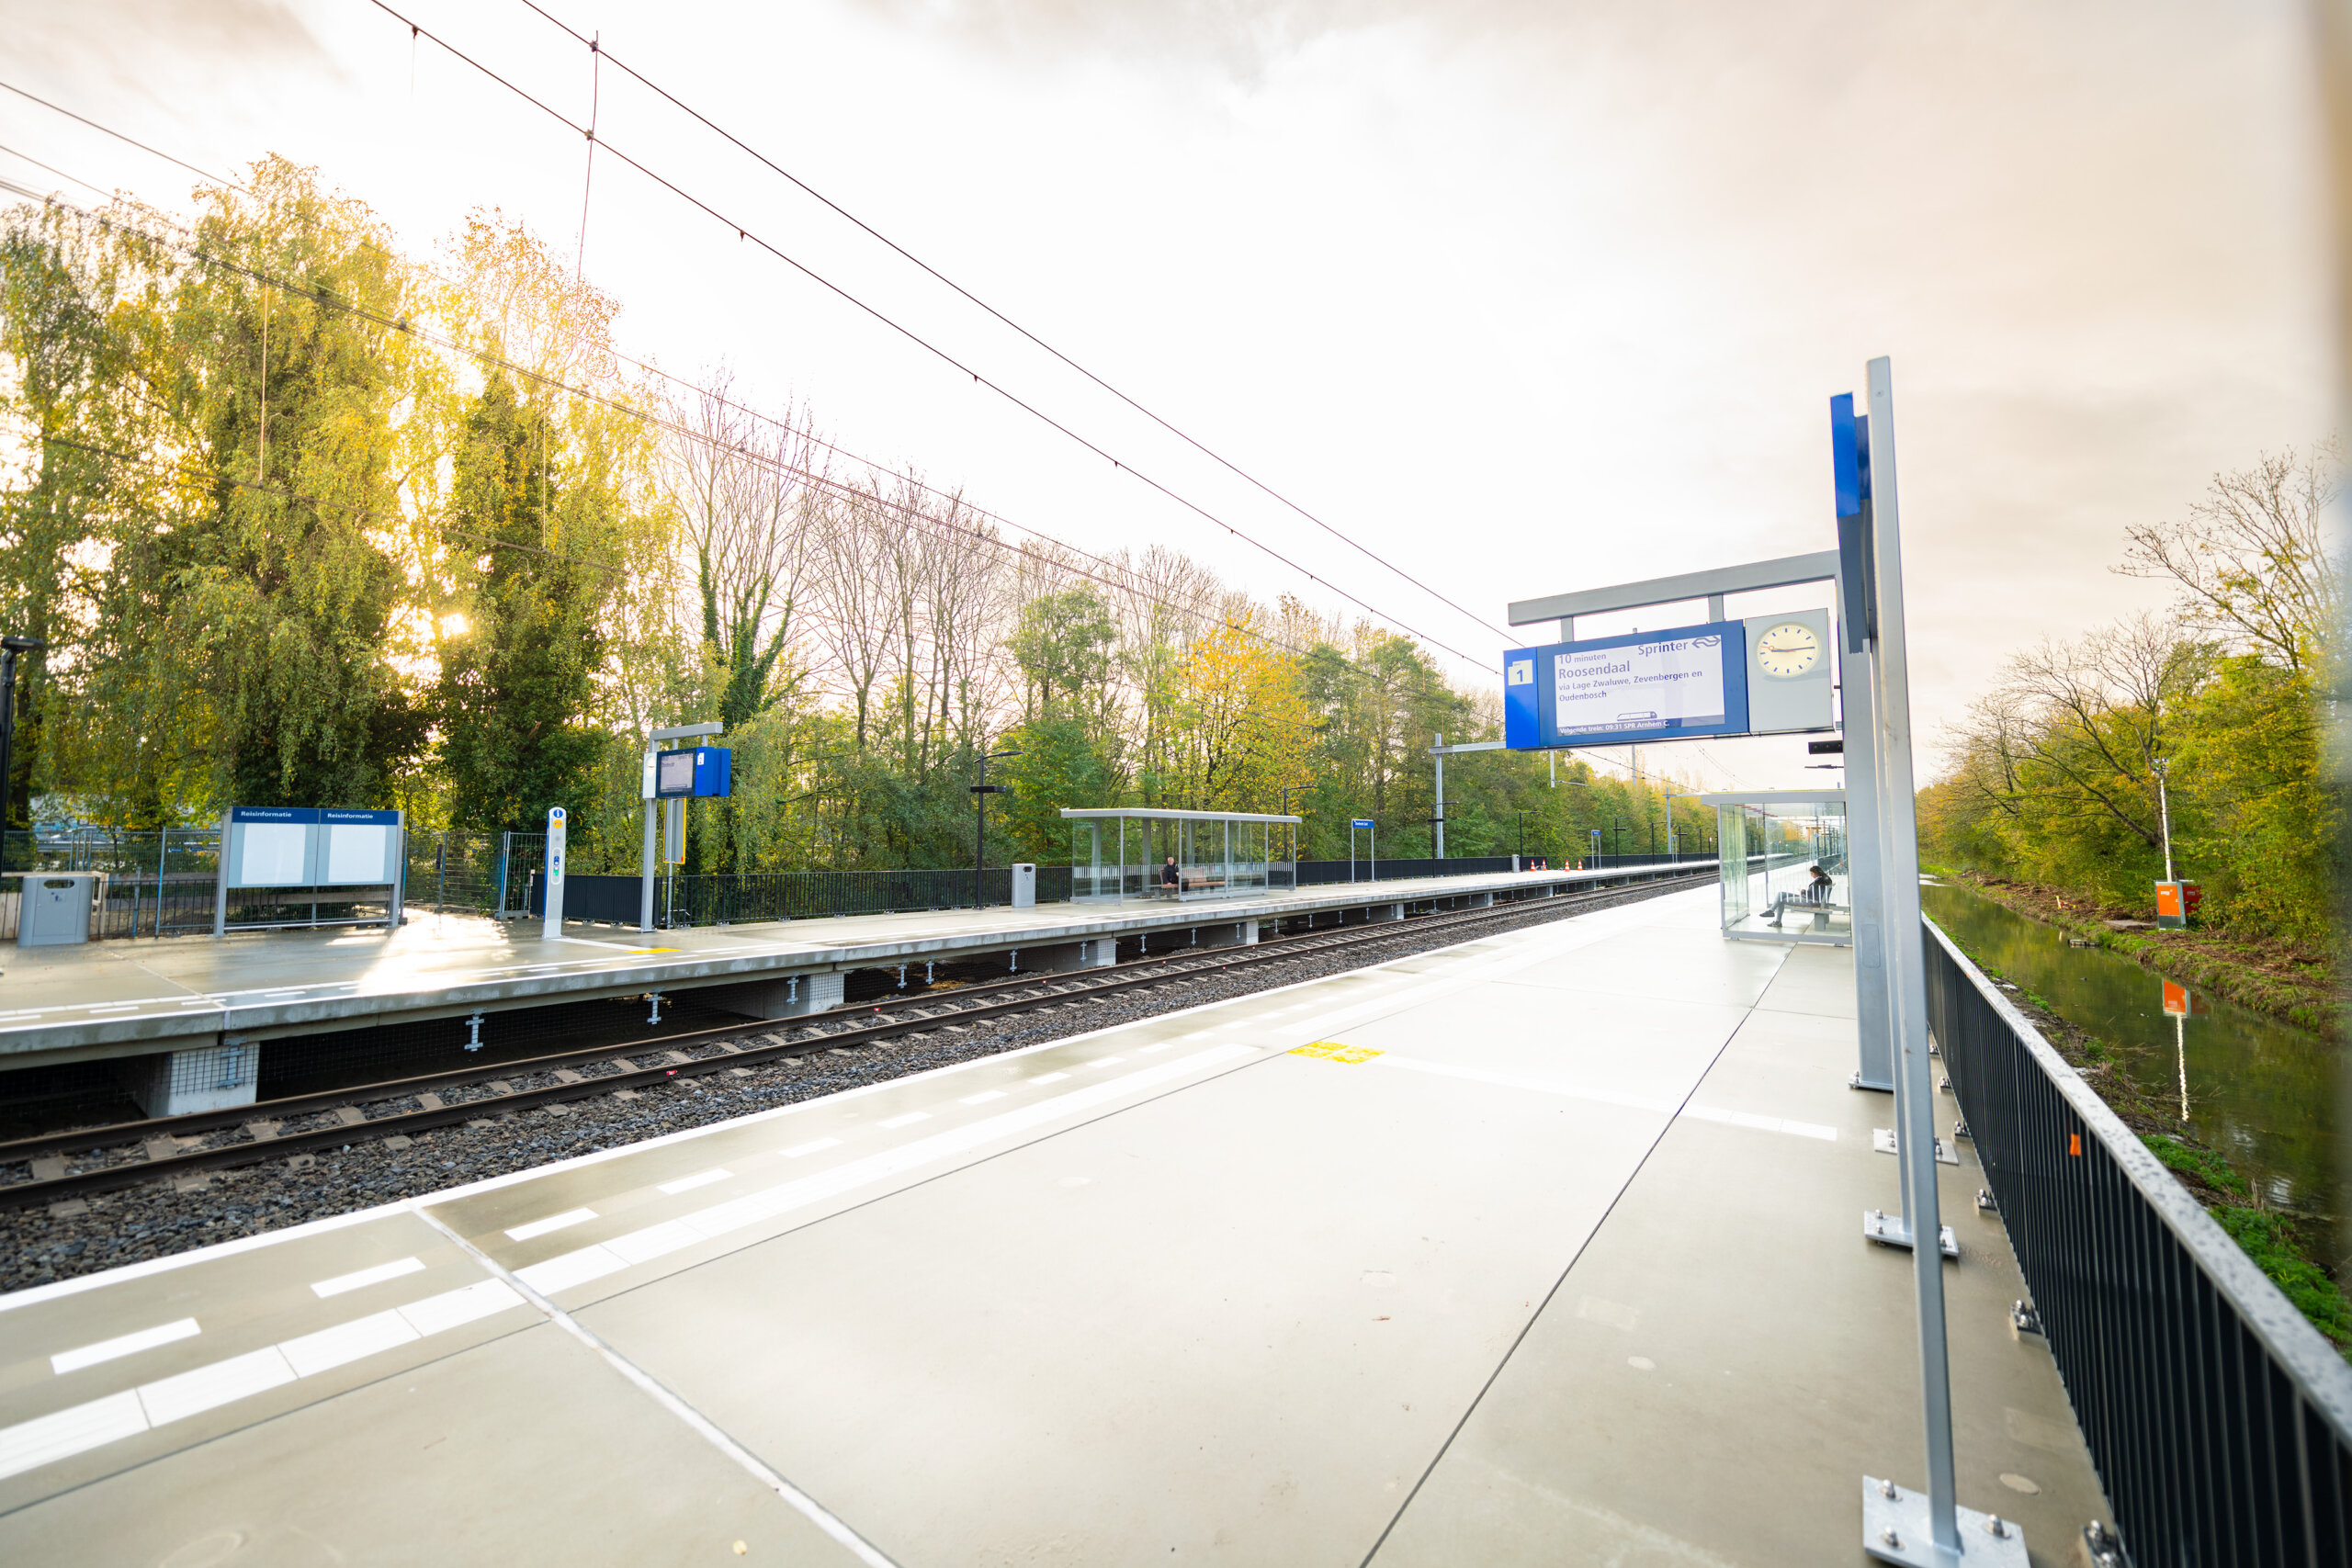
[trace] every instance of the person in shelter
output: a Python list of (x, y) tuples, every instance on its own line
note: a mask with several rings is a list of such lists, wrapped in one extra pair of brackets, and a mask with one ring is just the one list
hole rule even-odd
[(1168, 856), (1159, 874), (1159, 880), (1164, 897), (1177, 897), (1181, 880), (1176, 857), (1172, 855)]
[(1826, 905), (1831, 903), (1834, 886), (1833, 879), (1818, 863), (1810, 866), (1810, 879), (1802, 895), (1808, 904)]

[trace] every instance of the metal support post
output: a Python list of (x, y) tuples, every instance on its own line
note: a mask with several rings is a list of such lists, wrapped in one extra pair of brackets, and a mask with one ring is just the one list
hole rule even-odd
[(1444, 744), (1442, 733), (1434, 735), (1433, 756), (1435, 766), (1435, 798), (1433, 806), (1433, 857), (1442, 862), (1445, 856), (1444, 839), (1443, 756)]
[[(1927, 1490), (1905, 1509), (1904, 1493), (1891, 1483), (1864, 1477), (1864, 1550), (1886, 1562), (1954, 1568), (1962, 1552), (1955, 1483), (1943, 1266), (1935, 1153), (1934, 1095), (1928, 1061), (1904, 593), (1892, 400), (1891, 361), (1882, 356), (1867, 366), (1871, 521), (1877, 618), (1875, 732), (1887, 933), (1886, 950), (1900, 1093), (1899, 1153), (1911, 1181), (1909, 1219), (1917, 1243), (1911, 1249), (1917, 1296)], [(1968, 1551), (1993, 1562), (2025, 1563), (2026, 1547), (2013, 1526), (2004, 1534), (1988, 1527), (1980, 1538), (1973, 1531)], [(1900, 1522), (1883, 1517), (1901, 1509)]]
[(211, 933), (217, 938), (225, 936), (230, 881), (232, 872), (232, 825), (234, 808), (224, 808), (221, 815), (217, 857), (215, 913)]
[(654, 900), (657, 852), (656, 830), (657, 801), (649, 798), (643, 804), (640, 886), (640, 919), (639, 929), (641, 933), (654, 931)]
[[(1846, 630), (1839, 654), (1847, 808), (1849, 893), (1857, 981), (1859, 1064), (1849, 1084), (1853, 1089), (1889, 1092), (1894, 1089), (1883, 912), (1885, 850), (1880, 825), (1873, 655), (1868, 645), (1868, 607), (1846, 603), (1843, 581), (1838, 583), (1839, 624)], [(1863, 528), (1871, 523), (1870, 502), (1863, 502)]]

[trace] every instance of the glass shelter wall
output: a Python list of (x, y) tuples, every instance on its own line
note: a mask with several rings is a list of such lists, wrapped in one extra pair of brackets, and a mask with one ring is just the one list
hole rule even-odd
[(1851, 905), (1845, 803), (1842, 798), (1713, 797), (1718, 810), (1722, 929), (1726, 938), (1851, 944)]
[(1072, 829), (1072, 897), (1077, 899), (1181, 899), (1247, 896), (1295, 886), (1295, 818), (1199, 812), (1105, 809), (1065, 812)]

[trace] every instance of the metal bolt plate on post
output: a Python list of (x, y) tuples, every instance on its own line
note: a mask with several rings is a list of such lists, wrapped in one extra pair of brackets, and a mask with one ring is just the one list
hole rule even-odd
[[(1890, 1155), (1899, 1154), (1899, 1141), (1894, 1129), (1873, 1129), (1873, 1147), (1878, 1152)], [(1955, 1147), (1939, 1137), (1935, 1140), (1935, 1157), (1939, 1163), (1956, 1166), (1960, 1163)]]
[[(1939, 1568), (1930, 1532), (1927, 1495), (1896, 1487), (1893, 1483), (1865, 1476), (1863, 1482), (1863, 1545), (1871, 1559), (1922, 1568)], [(2029, 1568), (2030, 1559), (2020, 1527), (2012, 1520), (1956, 1506), (1961, 1542), (1970, 1568)]]
[[(1863, 1212), (1863, 1230), (1866, 1239), (1883, 1245), (1906, 1249), (1912, 1246), (1912, 1235), (1907, 1222), (1902, 1215), (1892, 1215), (1875, 1210)], [(1956, 1235), (1951, 1226), (1943, 1225), (1939, 1228), (1941, 1251), (1947, 1258), (1957, 1260), (1959, 1256)]]

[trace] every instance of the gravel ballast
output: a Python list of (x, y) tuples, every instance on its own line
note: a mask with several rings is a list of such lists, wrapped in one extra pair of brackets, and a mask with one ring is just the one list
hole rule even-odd
[[(1212, 972), (1072, 1006), (1046, 1002), (1033, 1012), (928, 1032), (836, 1053), (818, 1044), (806, 1054), (670, 1081), (629, 1095), (605, 1094), (540, 1108), (485, 1109), (486, 1118), (401, 1138), (354, 1128), (349, 1145), (153, 1182), (40, 1208), (0, 1212), (0, 1292), (24, 1289), (391, 1202), (944, 1066), (1291, 985), (1685, 889), (1638, 886), (1607, 898), (1561, 908), (1544, 900), (1469, 929), (1398, 930), (1394, 938), (1222, 974)], [(748, 1043), (777, 1026), (748, 1021), (741, 1034)], [(823, 1021), (843, 1030), (871, 1021), (864, 1015)], [(443, 1091), (456, 1104), (463, 1091)]]

